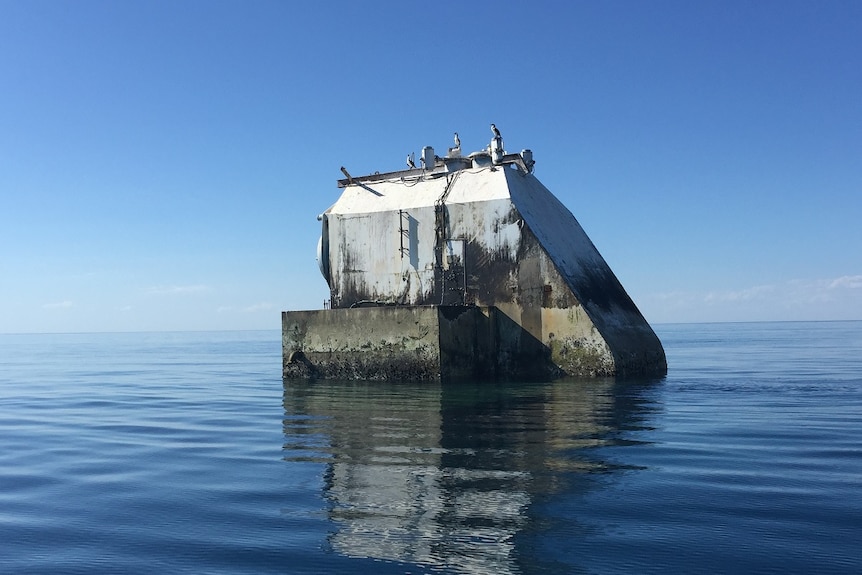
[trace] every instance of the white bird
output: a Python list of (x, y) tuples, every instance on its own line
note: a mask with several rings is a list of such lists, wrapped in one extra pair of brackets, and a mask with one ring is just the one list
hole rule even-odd
[(490, 126), (495, 138), (500, 138), (501, 136), (500, 132), (493, 122)]
[(407, 155), (406, 163), (407, 163), (408, 168), (413, 169), (417, 168), (416, 167), (414, 160), (414, 154), (412, 153)]
[(454, 141), (455, 147), (456, 149), (460, 149), (461, 144), (459, 136), (457, 132), (455, 132), (454, 135)]

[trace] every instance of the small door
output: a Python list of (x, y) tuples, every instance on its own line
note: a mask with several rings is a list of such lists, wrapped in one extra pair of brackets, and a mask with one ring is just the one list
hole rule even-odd
[(444, 251), (442, 260), (442, 280), (441, 285), (442, 289), (441, 300), (442, 305), (465, 305), (466, 278), (465, 261), (466, 241), (459, 239), (446, 239), (444, 245)]

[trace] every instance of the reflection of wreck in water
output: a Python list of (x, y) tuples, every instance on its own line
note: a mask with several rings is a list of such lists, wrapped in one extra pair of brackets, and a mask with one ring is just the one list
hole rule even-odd
[(345, 556), (373, 558), (438, 567), (462, 573), (515, 573), (529, 571), (521, 563), (530, 550), (519, 550), (515, 538), (531, 520), (530, 509), (536, 498), (585, 489), (591, 482), (575, 483), (583, 474), (606, 471), (607, 463), (589, 458), (580, 448), (603, 446), (616, 439), (619, 425), (628, 425), (638, 417), (618, 404), (614, 380), (596, 380), (579, 385), (563, 382), (541, 386), (481, 388), (477, 386), (352, 384), (333, 382), (285, 385), (285, 458), (326, 463), (323, 490), (329, 504), (328, 517), (336, 526), (329, 542), (335, 551)]

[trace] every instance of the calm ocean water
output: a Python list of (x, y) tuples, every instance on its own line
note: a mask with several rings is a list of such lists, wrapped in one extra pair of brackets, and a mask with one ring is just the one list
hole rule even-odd
[(101, 574), (421, 573), (484, 574), (592, 573), (691, 573), (862, 574), (862, 322), (655, 325), (671, 366), (667, 377), (648, 381), (562, 381), (549, 384), (439, 385), (281, 382), (280, 333), (256, 332), (47, 335), (0, 335), (0, 573)]

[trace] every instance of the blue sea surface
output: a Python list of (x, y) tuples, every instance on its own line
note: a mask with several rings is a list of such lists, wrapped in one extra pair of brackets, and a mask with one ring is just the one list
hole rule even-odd
[(34, 335), (0, 335), (0, 574), (158, 574), (370, 573), (397, 574), (691, 573), (862, 574), (862, 322), (683, 324), (654, 326), (668, 353), (667, 377), (641, 380), (566, 380), (543, 384), (401, 384), (282, 381), (280, 335), (277, 331)]

